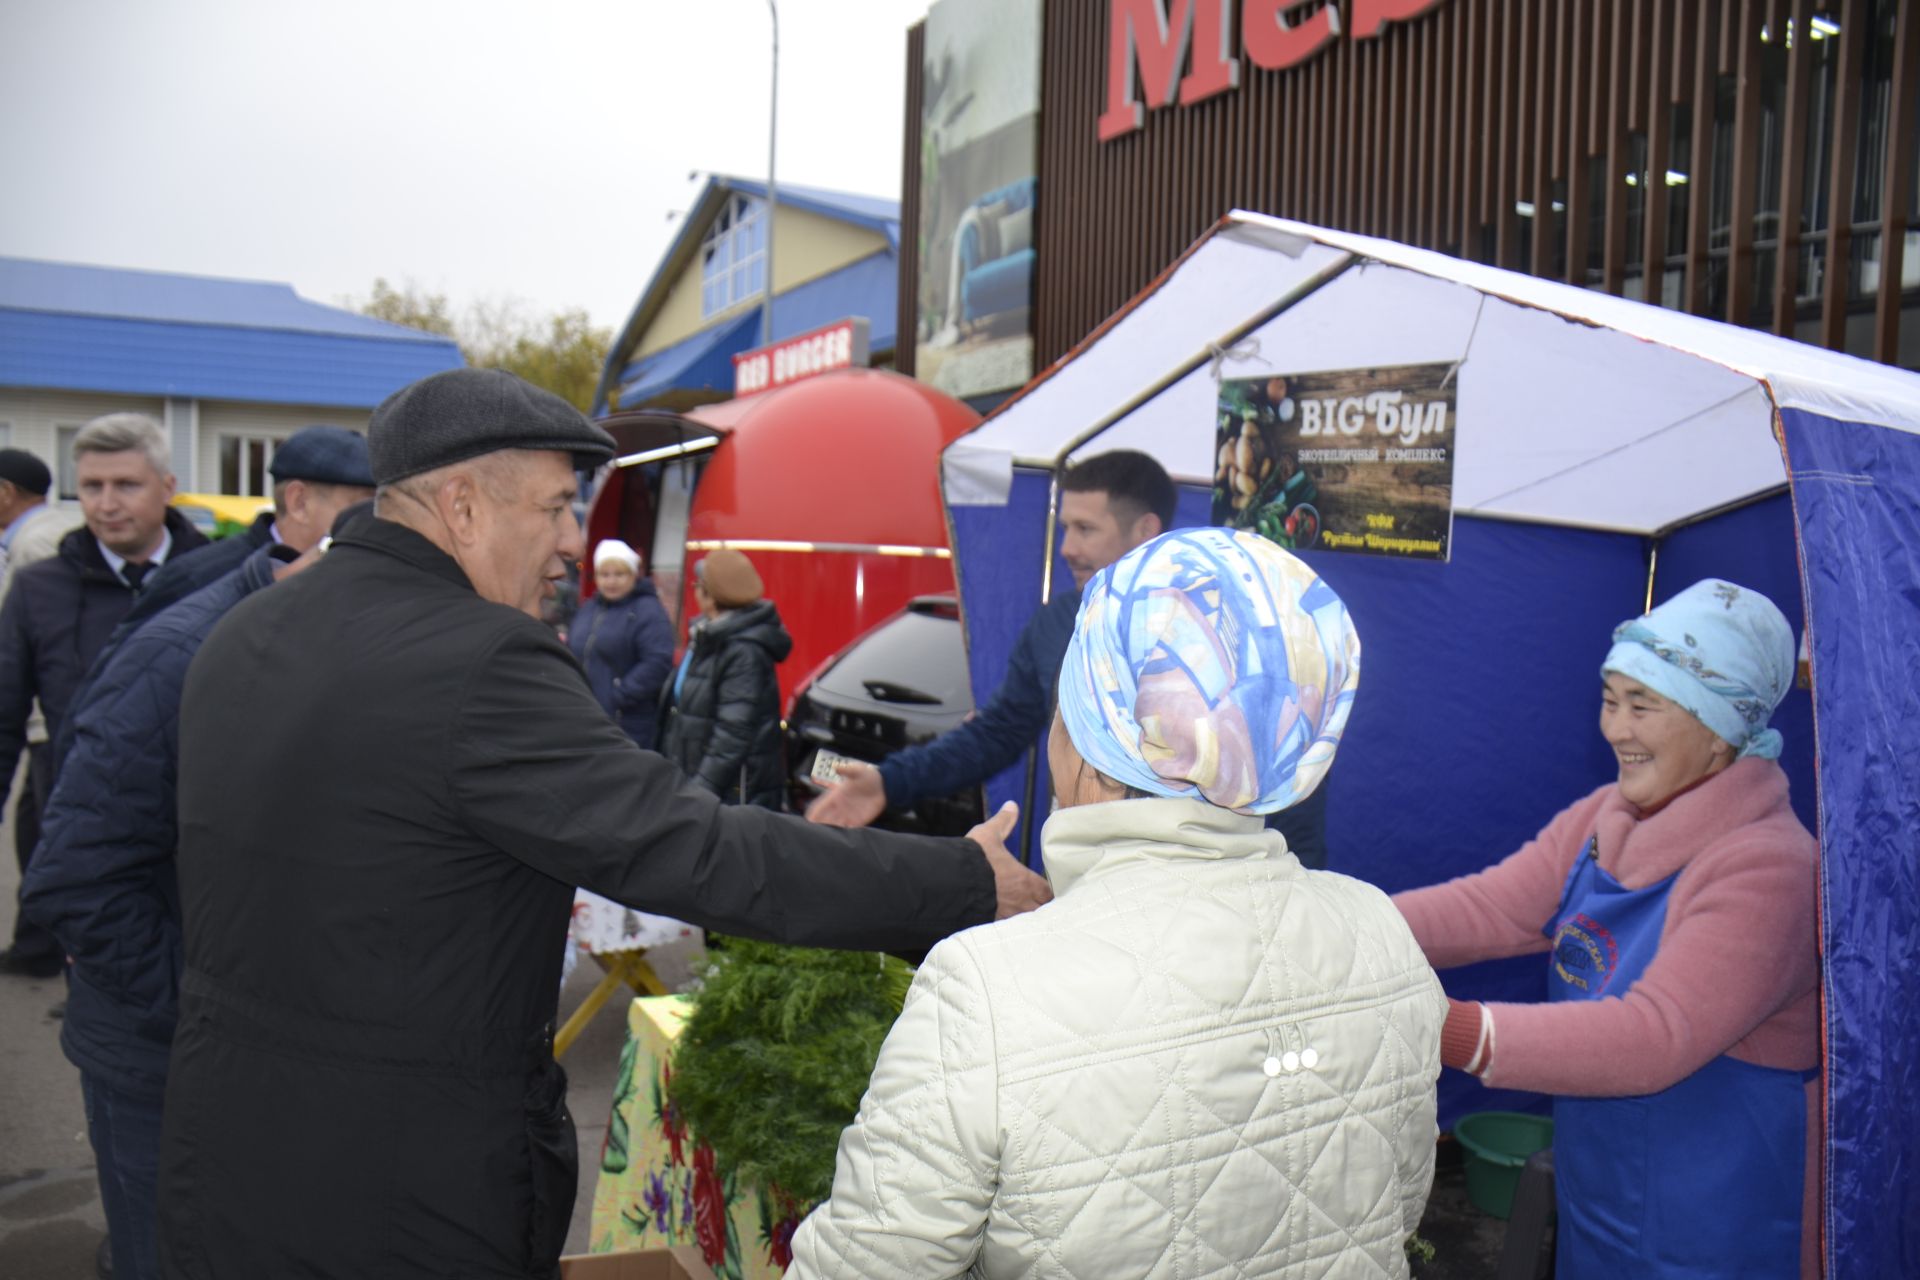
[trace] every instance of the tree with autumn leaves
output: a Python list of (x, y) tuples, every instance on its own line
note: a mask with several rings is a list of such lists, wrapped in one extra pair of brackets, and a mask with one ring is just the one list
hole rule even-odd
[(367, 299), (346, 299), (346, 305), (375, 318), (455, 339), (470, 366), (502, 369), (563, 397), (585, 412), (591, 412), (593, 397), (613, 336), (610, 329), (593, 327), (584, 308), (570, 308), (542, 317), (533, 314), (518, 300), (482, 299), (456, 314), (445, 294), (428, 292), (410, 281), (397, 288), (384, 278), (377, 278)]

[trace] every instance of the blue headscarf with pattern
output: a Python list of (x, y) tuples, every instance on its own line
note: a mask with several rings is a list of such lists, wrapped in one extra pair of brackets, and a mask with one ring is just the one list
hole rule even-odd
[(1780, 733), (1765, 726), (1789, 688), (1796, 662), (1792, 628), (1780, 610), (1763, 594), (1711, 577), (1696, 583), (1645, 615), (1617, 626), (1602, 671), (1623, 674), (1682, 707), (1745, 756), (1777, 759), (1783, 746)]
[(1200, 527), (1161, 535), (1095, 575), (1087, 585), (1060, 678), (1059, 709), (1072, 744), (1092, 767), (1130, 788), (1161, 796), (1194, 797), (1246, 814), (1270, 814), (1306, 798), (1324, 777), (1351, 710), (1359, 675), (1360, 642), (1342, 601), (1306, 564), (1266, 539), (1247, 531)]

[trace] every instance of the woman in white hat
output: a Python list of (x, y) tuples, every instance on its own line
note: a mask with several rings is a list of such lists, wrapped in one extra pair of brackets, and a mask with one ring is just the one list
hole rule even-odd
[(654, 749), (656, 739), (657, 709), (662, 688), (673, 664), (673, 629), (652, 583), (640, 575), (641, 555), (625, 541), (609, 538), (598, 543), (593, 556), (595, 594), (580, 607), (569, 629), (568, 644), (586, 671), (593, 693), (604, 709), (641, 748)]

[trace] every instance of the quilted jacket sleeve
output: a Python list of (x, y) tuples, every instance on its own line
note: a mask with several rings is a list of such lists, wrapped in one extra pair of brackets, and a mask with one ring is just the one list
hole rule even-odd
[(902, 1015), (885, 1042), (857, 1118), (840, 1139), (832, 1198), (812, 1213), (795, 1234), (789, 1280), (858, 1276), (954, 1277), (966, 1274), (982, 1248), (990, 1205), (999, 1181), (999, 1129), (994, 1042), (984, 983), (962, 936), (936, 946), (919, 971)]
[(744, 642), (727, 643), (716, 656), (714, 665), (715, 697), (712, 729), (705, 752), (691, 774), (718, 797), (746, 800), (743, 776), (759, 728), (778, 719), (777, 680), (770, 657), (757, 645)]
[(178, 841), (175, 810), (179, 693), (196, 646), (157, 638), (150, 633), (132, 639), (100, 675), (85, 704), (75, 711), (73, 745), (45, 813), (42, 839), (22, 893), (27, 912), (53, 932), (88, 982), (115, 1000), (163, 1042), (170, 1035), (176, 1006), (179, 929), (170, 864)]

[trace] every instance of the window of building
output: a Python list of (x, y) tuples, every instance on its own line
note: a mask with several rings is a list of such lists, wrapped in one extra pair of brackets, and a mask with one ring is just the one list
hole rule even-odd
[(222, 435), (219, 440), (221, 493), (252, 497), (270, 497), (272, 481), (268, 471), (278, 439), (268, 435)]
[(11, 426), (10, 422), (0, 421), (0, 448), (11, 447)]
[(709, 317), (762, 294), (765, 287), (765, 245), (766, 223), (764, 202), (738, 194), (731, 197), (708, 231), (702, 247), (702, 317)]
[(74, 443), (81, 428), (80, 424), (56, 425), (56, 453), (57, 457), (56, 482), (58, 497), (64, 500), (77, 500), (78, 496)]

